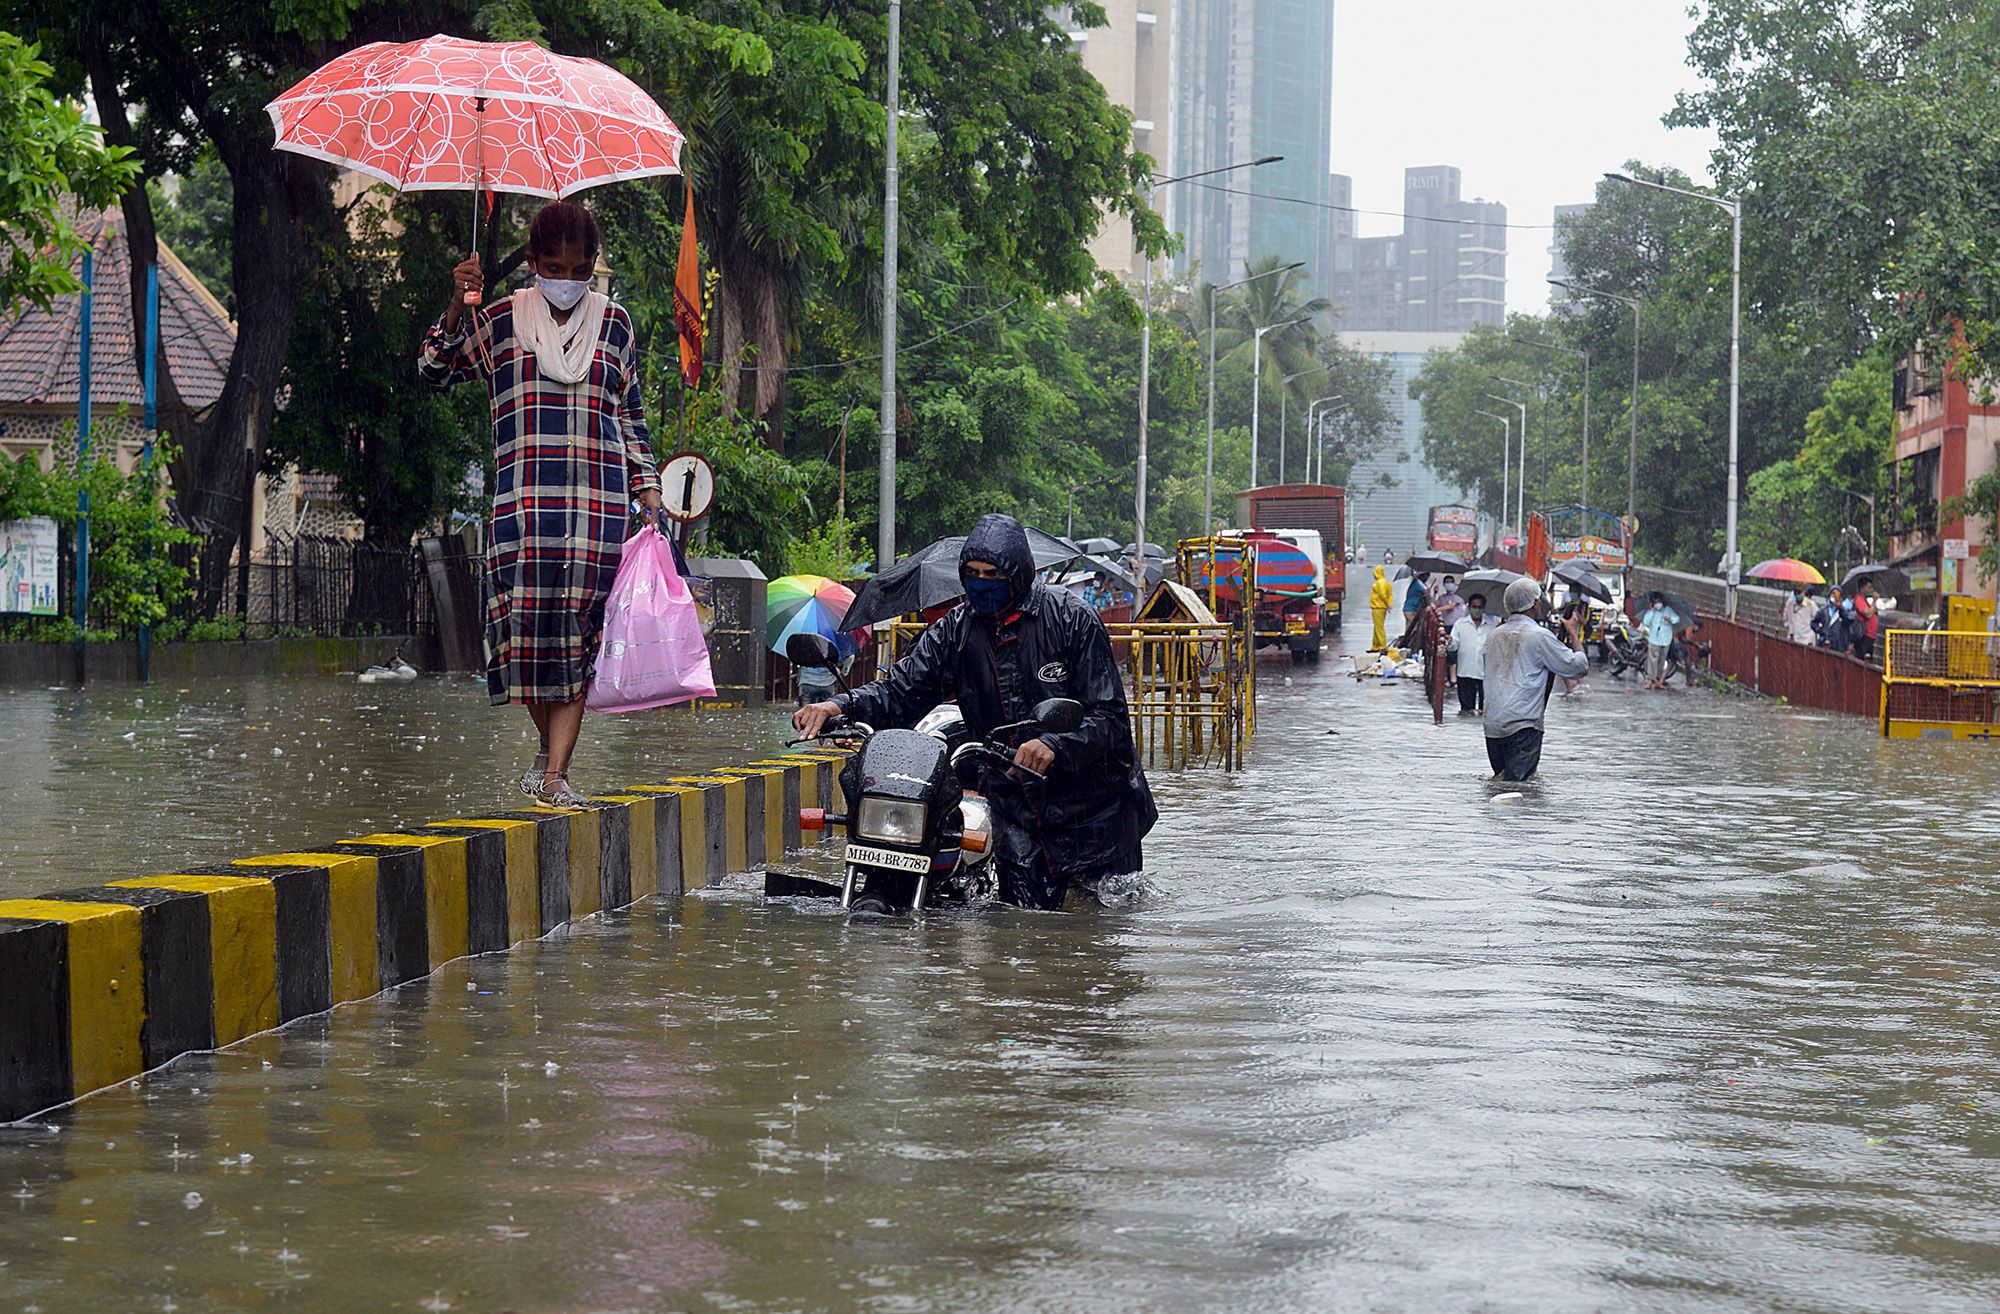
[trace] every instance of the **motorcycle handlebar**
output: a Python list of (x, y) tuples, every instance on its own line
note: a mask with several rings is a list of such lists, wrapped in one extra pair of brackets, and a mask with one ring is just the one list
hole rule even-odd
[(957, 752), (980, 755), (990, 758), (997, 764), (1009, 770), (1018, 772), (1038, 782), (1047, 783), (1047, 778), (1045, 774), (1017, 763), (1011, 754), (988, 743), (977, 742), (963, 745)]

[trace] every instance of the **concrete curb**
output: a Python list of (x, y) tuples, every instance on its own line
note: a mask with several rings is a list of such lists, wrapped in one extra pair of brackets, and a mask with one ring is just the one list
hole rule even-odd
[(801, 846), (798, 806), (832, 801), (840, 754), (796, 753), (609, 793), (576, 810), (536, 806), (440, 821), (218, 864), (125, 878), (36, 898), (0, 901), (0, 1122), (23, 1120), (168, 1063), (183, 1054), (210, 1050), (425, 976), (458, 957), (499, 951), (605, 910), (714, 885)]

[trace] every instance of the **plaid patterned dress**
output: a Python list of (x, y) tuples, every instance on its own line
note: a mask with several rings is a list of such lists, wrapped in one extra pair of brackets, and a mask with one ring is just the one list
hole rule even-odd
[(533, 351), (515, 333), (511, 298), (504, 298), (477, 317), (462, 315), (458, 333), (446, 333), (441, 318), (427, 334), (418, 365), (422, 379), (440, 388), (476, 378), (486, 381), (493, 415), (496, 469), (495, 496), (487, 561), (488, 686), (492, 703), (562, 703), (581, 697), (592, 674), (608, 596), (631, 520), (630, 501), (641, 491), (660, 488), (642, 407), (631, 322), (615, 303), (606, 310), (589, 373), (580, 383), (569, 386), (540, 374)]

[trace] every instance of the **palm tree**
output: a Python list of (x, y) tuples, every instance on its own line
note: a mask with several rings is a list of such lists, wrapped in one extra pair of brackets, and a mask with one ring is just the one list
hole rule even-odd
[[(1262, 425), (1276, 426), (1283, 406), (1302, 413), (1320, 382), (1307, 373), (1316, 365), (1323, 334), (1314, 321), (1331, 313), (1331, 304), (1325, 297), (1306, 297), (1301, 269), (1257, 277), (1285, 263), (1277, 255), (1251, 262), (1245, 275), (1255, 280), (1219, 295), (1204, 287), (1203, 297), (1216, 297), (1218, 366), (1248, 373), (1260, 355), (1263, 374), (1261, 387)], [(1253, 342), (1257, 328), (1284, 324), (1265, 333), (1260, 353)], [(1287, 376), (1300, 375), (1290, 386), (1290, 399), (1280, 401)], [(1199, 303), (1205, 315), (1206, 299)], [(1239, 422), (1248, 423), (1247, 413)]]

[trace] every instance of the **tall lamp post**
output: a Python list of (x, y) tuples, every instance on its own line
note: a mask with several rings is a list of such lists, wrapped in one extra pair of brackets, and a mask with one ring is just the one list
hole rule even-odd
[[(1142, 267), (1142, 329), (1135, 501), (1135, 542), (1143, 545), (1147, 540), (1147, 523), (1150, 381), (1150, 297), (1152, 258), (1147, 256)], [(1164, 178), (1149, 177), (1147, 184), (1147, 207), (1152, 208), (1153, 194), (1158, 188), (1188, 180), (1283, 161), (1282, 155), (1270, 155), (1254, 160), (1242, 161), (1206, 170)]]
[(1351, 412), (1352, 403), (1338, 407), (1332, 407), (1318, 414), (1315, 442), (1315, 450), (1317, 461), (1317, 472), (1313, 478), (1313, 482), (1324, 483), (1324, 432), (1327, 422), (1335, 416)]
[[(1323, 443), (1317, 443), (1308, 453), (1307, 479), (1312, 482), (1320, 482), (1323, 475)], [(1308, 435), (1316, 433), (1315, 424), (1315, 417), (1319, 407), (1343, 398), (1342, 394), (1332, 394), (1315, 400), (1308, 405)], [(1319, 452), (1319, 457), (1317, 469), (1311, 464), (1313, 451)]]
[[(1281, 485), (1284, 481), (1285, 470), (1287, 406), (1290, 386), (1295, 380), (1328, 370), (1329, 366), (1319, 365), (1284, 376), (1281, 385), (1281, 424), (1277, 479)], [(1305, 466), (1309, 476), (1311, 468), (1311, 456), (1309, 447)]]
[[(1549, 423), (1548, 411), (1549, 391), (1547, 383), (1533, 383), (1502, 376), (1495, 376), (1496, 380), (1509, 385), (1528, 389), (1538, 397), (1542, 405), (1542, 414), (1546, 447)], [(1518, 473), (1517, 498), (1524, 495), (1526, 478), (1525, 459), (1525, 426)], [(1546, 454), (1545, 456), (1543, 487), (1546, 492)]]
[(1259, 474), (1259, 423), (1261, 408), (1261, 342), (1264, 334), (1308, 322), (1311, 316), (1301, 316), (1291, 320), (1253, 328), (1253, 402), (1251, 422), (1250, 478), (1252, 486), (1257, 486)]
[[(1500, 529), (1505, 530), (1508, 511), (1507, 505), (1510, 486), (1509, 481), (1511, 461), (1511, 438), (1512, 418), (1498, 413), (1475, 409), (1474, 414), (1499, 421), (1503, 426), (1503, 459), (1502, 464), (1503, 484), (1500, 502)], [(1501, 537), (1496, 532), (1496, 541)]]
[(1642, 303), (1641, 299), (1567, 281), (1550, 279), (1551, 283), (1575, 293), (1594, 296), (1624, 304), (1631, 309), (1633, 316), (1633, 341), (1629, 408), (1630, 414), (1630, 434), (1628, 446), (1628, 525), (1636, 523), (1636, 477), (1637, 409), (1639, 379)]
[(1725, 197), (1676, 187), (1615, 172), (1605, 173), (1607, 179), (1704, 201), (1722, 209), (1730, 216), (1732, 228), (1731, 272), (1732, 300), (1730, 343), (1730, 401), (1726, 503), (1725, 552), (1722, 564), (1726, 587), (1726, 610), (1729, 618), (1735, 618), (1741, 563), (1737, 543), (1740, 370), (1740, 305), (1742, 206), (1740, 197)]
[(1520, 414), (1520, 431), (1522, 435), (1518, 459), (1519, 477), (1516, 482), (1515, 495), (1516, 500), (1515, 525), (1517, 532), (1525, 533), (1525, 481), (1527, 417), (1527, 403), (1496, 394), (1484, 394), (1487, 399), (1517, 408)]
[(1589, 506), (1590, 400), (1590, 351), (1585, 348), (1573, 348), (1553, 342), (1510, 335), (1511, 341), (1581, 357), (1583, 365), (1583, 389), (1582, 393), (1583, 427), (1581, 501), (1585, 506)]
[[(1299, 261), (1276, 267), (1224, 285), (1212, 285), (1209, 290), (1209, 325), (1206, 454), (1204, 497), (1203, 533), (1207, 534), (1212, 527), (1216, 355), (1215, 351), (1217, 298), (1220, 293), (1278, 274), (1303, 267), (1306, 262)], [(1254, 464), (1252, 475), (1254, 483)]]
[(878, 459), (878, 534), (876, 571), (887, 569), (895, 560), (896, 534), (896, 362), (898, 319), (899, 168), (898, 139), (900, 80), (900, 0), (888, 0), (883, 279), (882, 304), (882, 360), (880, 432)]

